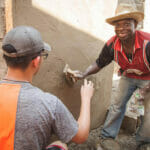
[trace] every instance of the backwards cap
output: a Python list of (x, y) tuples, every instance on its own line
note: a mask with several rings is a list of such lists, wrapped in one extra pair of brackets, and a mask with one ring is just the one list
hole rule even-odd
[(14, 28), (7, 33), (4, 38), (2, 43), (3, 47), (5, 45), (9, 45), (13, 46), (16, 50), (16, 52), (10, 53), (9, 53), (4, 50), (3, 49), (3, 54), (9, 57), (18, 57), (30, 55), (40, 52), (41, 50), (45, 50), (50, 51), (51, 49), (50, 45), (49, 45), (43, 41), (39, 32), (35, 28), (28, 26), (19, 26), (15, 28)]

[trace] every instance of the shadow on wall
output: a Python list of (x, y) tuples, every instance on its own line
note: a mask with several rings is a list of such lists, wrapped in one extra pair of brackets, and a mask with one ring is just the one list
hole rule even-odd
[[(52, 93), (59, 97), (70, 110), (77, 119), (79, 114), (80, 104), (80, 87), (83, 82), (84, 81), (80, 81), (74, 85), (70, 85), (66, 83), (63, 75), (63, 69), (66, 63), (68, 63), (72, 69), (78, 69), (82, 71), (88, 66), (95, 61), (98, 56), (101, 49), (104, 44), (101, 40), (97, 39), (94, 37), (71, 26), (36, 8), (32, 6), (32, 0), (15, 0), (13, 4), (13, 17), (14, 27), (20, 25), (28, 25), (32, 26), (36, 28), (41, 32), (43, 39), (47, 42), (52, 46), (52, 50), (47, 60), (43, 64), (39, 73), (34, 80), (34, 85), (38, 86), (44, 90)], [(95, 93), (92, 102), (92, 115), (91, 119), (92, 123), (92, 128), (98, 127), (103, 121), (109, 102), (111, 91), (111, 87), (112, 83), (111, 80), (113, 69), (112, 65), (103, 70), (102, 72), (90, 77), (90, 78), (95, 84)]]

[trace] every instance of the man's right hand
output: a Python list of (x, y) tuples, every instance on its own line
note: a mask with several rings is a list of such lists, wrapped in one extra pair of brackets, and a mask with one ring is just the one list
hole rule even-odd
[(66, 78), (69, 82), (70, 81), (74, 83), (78, 81), (79, 80), (84, 79), (84, 77), (83, 73), (77, 70), (73, 71), (69, 72), (71, 71), (69, 71), (65, 73)]
[(74, 82), (73, 83), (78, 81), (79, 80), (83, 79), (89, 75), (97, 73), (99, 71), (100, 71), (101, 68), (98, 66), (96, 62), (93, 63), (93, 64), (88, 67), (84, 73), (83, 73), (78, 70), (72, 70), (70, 69), (68, 64), (67, 63), (64, 69), (64, 72), (67, 80)]
[(75, 70), (74, 73), (74, 77), (76, 80), (80, 80), (85, 78), (84, 74), (82, 74), (84, 73), (78, 70)]
[(91, 100), (92, 97), (94, 92), (93, 83), (94, 82), (88, 81), (85, 79), (84, 81), (84, 85), (82, 85), (81, 90), (81, 99), (84, 100), (88, 100), (86, 99)]
[(70, 69), (69, 65), (67, 64), (66, 63), (64, 70), (63, 71), (65, 74), (66, 79), (69, 81), (73, 82), (74, 83), (78, 81), (79, 80), (84, 78), (84, 74), (78, 70), (74, 70)]
[(78, 70), (74, 71), (74, 76), (77, 82), (78, 79), (79, 80), (83, 79), (89, 75), (97, 73), (99, 70), (100, 72), (100, 69), (97, 64), (96, 62), (94, 63), (88, 67), (84, 73), (79, 71)]

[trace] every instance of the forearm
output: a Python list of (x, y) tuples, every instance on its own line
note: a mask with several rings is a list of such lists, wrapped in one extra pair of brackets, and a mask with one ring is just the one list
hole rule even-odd
[(90, 126), (90, 99), (84, 99), (84, 102), (81, 102), (81, 107), (80, 114), (78, 119), (79, 129), (82, 135), (84, 135), (84, 138), (87, 138), (89, 134)]
[(88, 99), (84, 99), (84, 102), (82, 102), (83, 100), (81, 102), (81, 106), (80, 113), (77, 123), (78, 121), (78, 131), (76, 135), (72, 140), (73, 142), (78, 143), (82, 143), (88, 138), (90, 127), (90, 99), (86, 98)]
[(99, 70), (100, 72), (100, 69), (97, 64), (96, 62), (94, 63), (88, 67), (84, 73), (83, 74), (84, 78), (88, 76), (89, 75), (97, 73)]
[(94, 84), (90, 81), (87, 81), (85, 78), (84, 83), (84, 84), (85, 85), (81, 86), (81, 104), (80, 113), (77, 123), (78, 121), (78, 130), (77, 134), (73, 137), (72, 141), (78, 143), (82, 143), (88, 138), (90, 127), (90, 105), (91, 99), (93, 95), (94, 90), (93, 85)]

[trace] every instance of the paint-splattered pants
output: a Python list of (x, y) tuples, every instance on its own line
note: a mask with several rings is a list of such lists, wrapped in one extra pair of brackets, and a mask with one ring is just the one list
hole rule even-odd
[[(137, 88), (141, 88), (148, 84), (150, 81), (146, 80), (142, 80), (129, 78), (122, 76), (119, 82), (119, 84), (116, 95), (115, 101), (111, 104), (107, 117), (105, 121), (104, 126), (101, 133), (101, 136), (104, 138), (110, 137), (111, 138), (116, 138), (116, 137), (118, 133), (123, 119), (125, 114), (126, 106), (126, 105), (133, 93)], [(138, 129), (137, 135), (136, 137), (137, 141), (145, 141), (150, 142), (150, 102), (150, 93), (148, 93), (145, 97), (144, 101), (145, 105), (145, 112), (144, 116), (142, 120), (142, 123), (139, 130)]]

